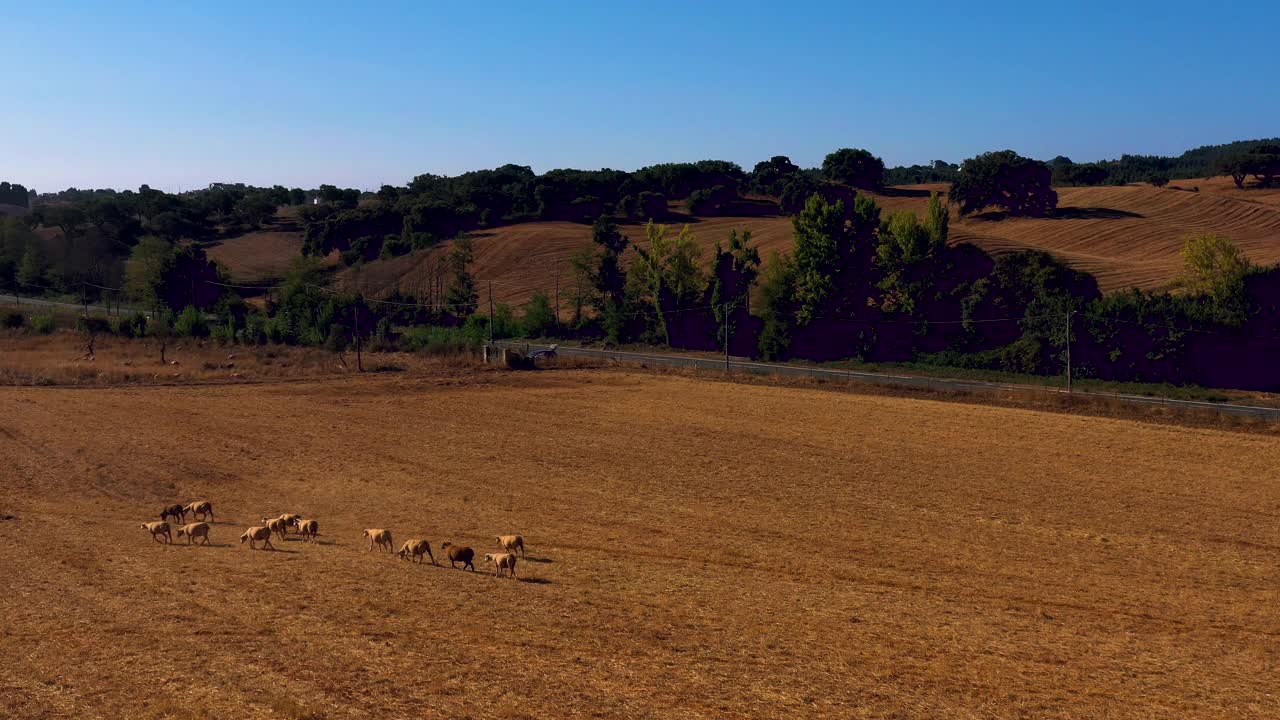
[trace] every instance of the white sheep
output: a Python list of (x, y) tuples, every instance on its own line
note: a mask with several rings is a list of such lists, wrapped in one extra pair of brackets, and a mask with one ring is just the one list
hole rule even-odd
[(282, 518), (267, 518), (263, 517), (261, 522), (274, 534), (281, 540), (285, 539), (287, 525)]
[(141, 523), (140, 527), (149, 531), (155, 542), (161, 542), (160, 535), (165, 538), (164, 543), (171, 543), (172, 539), (170, 527), (168, 523), (164, 521), (152, 521), (154, 522)]
[(517, 559), (517, 555), (510, 553), (497, 553), (493, 554), (485, 554), (484, 557), (487, 562), (492, 562), (495, 567), (495, 575), (501, 575), (505, 569), (510, 572), (511, 577), (515, 577), (515, 571)]
[(414, 562), (422, 562), (421, 557), (425, 554), (430, 558), (433, 565), (437, 564), (433, 555), (430, 544), (426, 539), (415, 538), (405, 542), (398, 552), (399, 556), (403, 559), (408, 559)]
[(193, 502), (186, 506), (187, 511), (192, 513), (193, 517), (199, 514), (198, 520), (202, 521), (207, 520), (213, 522), (213, 509), (212, 505), (209, 501), (201, 500)]
[(256, 542), (260, 541), (264, 542), (264, 548), (275, 549), (270, 541), (271, 535), (271, 531), (268, 527), (255, 526), (247, 529), (245, 533), (240, 536), (241, 545), (248, 540), (252, 549), (256, 549)]
[(179, 537), (187, 536), (189, 544), (193, 544), (196, 538), (202, 538), (204, 545), (210, 545), (209, 534), (210, 527), (208, 523), (202, 522), (198, 522), (185, 525), (178, 529), (177, 533)]
[(307, 542), (313, 541), (318, 533), (318, 521), (311, 519), (307, 519), (299, 518), (295, 524), (299, 532)]
[(375, 544), (380, 548), (385, 547), (388, 552), (393, 552), (391, 531), (387, 529), (370, 528), (364, 530), (364, 536), (369, 539), (369, 550), (373, 550)]
[(502, 536), (497, 536), (497, 542), (506, 552), (514, 554), (518, 548), (522, 557), (525, 553), (524, 541), (522, 535), (504, 535)]

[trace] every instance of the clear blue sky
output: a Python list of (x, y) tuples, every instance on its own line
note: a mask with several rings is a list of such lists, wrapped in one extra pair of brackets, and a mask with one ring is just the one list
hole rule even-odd
[(190, 188), (221, 180), (312, 187), (324, 182), (365, 188), (404, 183), (420, 172), (450, 174), (512, 162), (543, 171), (557, 167), (633, 169), (656, 162), (718, 158), (750, 165), (776, 153), (811, 167), (838, 146), (866, 147), (892, 165), (963, 158), (1005, 146), (1044, 160), (1060, 153), (1082, 161), (1131, 153), (1175, 154), (1194, 146), (1280, 134), (1280, 77), (1276, 61), (1280, 3), (1076, 2), (959, 3), (751, 2), (486, 2), (326, 3), (322, 2), (70, 3), (2, 0), (0, 55), (0, 177), (48, 191), (72, 186)]

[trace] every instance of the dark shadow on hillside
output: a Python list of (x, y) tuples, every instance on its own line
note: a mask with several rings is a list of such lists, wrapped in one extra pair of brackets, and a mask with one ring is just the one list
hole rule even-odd
[(1144, 216), (1138, 213), (1110, 208), (1084, 207), (1060, 207), (1052, 211), (1046, 216), (1051, 219), (1112, 219), (1143, 218)]
[(518, 577), (518, 582), (543, 585), (554, 584), (551, 580), (543, 578), (533, 577)]
[(719, 216), (750, 217), (771, 217), (780, 215), (780, 209), (777, 203), (750, 199), (740, 199), (729, 203), (720, 211), (715, 214)]
[(521, 558), (522, 561), (534, 563), (548, 564), (554, 562), (551, 558), (538, 557), (534, 557), (530, 556), (529, 557)]
[(888, 197), (914, 197), (927, 198), (931, 195), (931, 191), (921, 189), (890, 187), (885, 187), (877, 191), (877, 194)]

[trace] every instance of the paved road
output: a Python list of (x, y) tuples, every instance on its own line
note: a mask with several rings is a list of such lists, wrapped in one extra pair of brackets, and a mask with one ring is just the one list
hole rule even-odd
[[(753, 361), (731, 358), (728, 363), (729, 371), (744, 371), (759, 374), (819, 378), (945, 390), (984, 391), (1014, 390), (1064, 394), (1065, 390), (1051, 387), (982, 381), (842, 370)], [(1280, 420), (1280, 408), (1272, 408), (1188, 400), (1180, 400), (1076, 389), (1073, 394), (1092, 397), (1104, 397), (1135, 404), (1209, 410), (1227, 415), (1258, 417), (1273, 420)], [(669, 353), (646, 353), (562, 347), (556, 351), (562, 355), (631, 361), (710, 370), (726, 370), (725, 360), (694, 357)], [(500, 341), (494, 344), (520, 349), (540, 350), (549, 347), (545, 345)]]

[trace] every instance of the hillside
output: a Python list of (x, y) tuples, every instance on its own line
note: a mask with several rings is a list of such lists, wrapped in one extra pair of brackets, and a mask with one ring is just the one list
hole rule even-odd
[[(1181, 269), (1180, 249), (1187, 234), (1213, 231), (1234, 240), (1255, 263), (1280, 263), (1280, 190), (1238, 190), (1227, 177), (1176, 182), (1163, 189), (1142, 185), (1107, 187), (1060, 188), (1060, 209), (1056, 217), (1043, 219), (1001, 219), (990, 213), (952, 222), (952, 242), (971, 242), (993, 253), (1032, 249), (1046, 249), (1076, 267), (1095, 274), (1104, 292), (1131, 287), (1157, 289), (1175, 280)], [(495, 301), (521, 304), (538, 288), (552, 293), (558, 269), (562, 290), (569, 281), (571, 255), (591, 246), (589, 226), (567, 222), (537, 222), (508, 226), (476, 234), (475, 276), (493, 283)], [(405, 292), (415, 292), (443, 248), (386, 261), (377, 261), (340, 272), (338, 281), (342, 286), (375, 294), (388, 292), (398, 284)], [(730, 231), (749, 229), (762, 254), (792, 246), (791, 222), (788, 217), (746, 217), (688, 218), (708, 261), (715, 242), (726, 240)], [(930, 191), (945, 191), (945, 184), (896, 187), (874, 196), (885, 210), (924, 210)], [(644, 225), (632, 223), (620, 228), (634, 241), (644, 241)]]
[[(303, 228), (296, 214), (296, 208), (283, 207), (275, 218), (256, 231), (210, 243), (206, 247), (207, 254), (212, 259), (222, 263), (230, 270), (233, 282), (249, 284), (274, 282), (284, 277), (301, 254), (303, 245)], [(336, 262), (336, 257), (326, 259), (327, 264)]]

